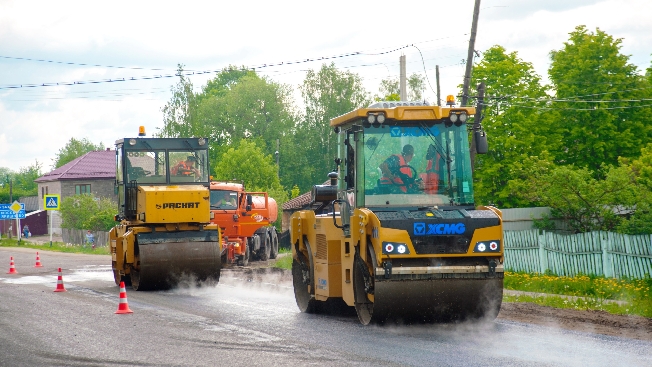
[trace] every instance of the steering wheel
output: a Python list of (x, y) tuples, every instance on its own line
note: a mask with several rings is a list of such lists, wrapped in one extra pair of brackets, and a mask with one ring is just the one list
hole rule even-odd
[[(398, 186), (405, 186), (406, 188), (413, 185), (415, 182), (417, 178), (417, 172), (415, 168), (409, 165), (403, 165), (399, 167), (397, 176), (401, 179), (402, 183), (395, 182), (394, 180), (391, 180), (392, 184)], [(402, 168), (409, 168), (412, 174), (412, 177), (406, 174), (401, 171)]]

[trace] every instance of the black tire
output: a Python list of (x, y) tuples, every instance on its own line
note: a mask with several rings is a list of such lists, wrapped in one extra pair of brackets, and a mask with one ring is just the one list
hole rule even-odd
[(279, 244), (278, 235), (275, 228), (273, 226), (270, 230), (271, 240), (271, 247), (270, 258), (272, 259), (276, 259), (278, 255), (278, 246)]
[(238, 265), (243, 266), (248, 266), (249, 261), (250, 257), (250, 245), (247, 240), (245, 246), (245, 251), (244, 256), (241, 257), (238, 261)]
[(314, 266), (312, 262), (312, 256), (309, 245), (307, 242), (306, 244), (309, 256), (309, 275), (310, 279), (309, 284), (304, 284), (304, 276), (302, 268), (299, 262), (295, 259), (293, 259), (292, 267), (293, 285), (296, 303), (301, 312), (313, 314), (318, 312), (319, 301), (314, 298)]
[(260, 239), (260, 247), (257, 253), (259, 261), (266, 261), (270, 258), (271, 248), (271, 239), (269, 235), (267, 229), (265, 232), (254, 235)]

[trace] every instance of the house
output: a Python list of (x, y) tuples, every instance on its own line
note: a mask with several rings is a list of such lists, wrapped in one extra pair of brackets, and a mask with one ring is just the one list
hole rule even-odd
[[(39, 210), (44, 210), (44, 195), (60, 195), (61, 200), (70, 196), (87, 193), (99, 198), (109, 198), (117, 202), (117, 195), (114, 190), (116, 157), (116, 151), (108, 149), (104, 151), (92, 151), (34, 180), (38, 186), (38, 200)], [(61, 233), (61, 221), (58, 210), (52, 212), (52, 227), (54, 233)]]

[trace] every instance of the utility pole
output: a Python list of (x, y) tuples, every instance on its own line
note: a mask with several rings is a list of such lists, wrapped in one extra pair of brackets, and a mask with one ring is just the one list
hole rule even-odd
[(475, 50), (475, 41), (477, 30), (477, 25), (479, 16), (480, 0), (475, 0), (475, 4), (474, 9), (472, 25), (468, 51), (466, 62), (466, 69), (464, 79), (462, 95), (461, 106), (466, 106), (468, 101), (469, 91), (469, 86), (471, 78), (472, 69), (473, 63), (473, 57)]
[(439, 69), (439, 65), (436, 65), (436, 84), (437, 94), (436, 99), (437, 97), (437, 106), (441, 106), (440, 89), (440, 82)]
[(477, 100), (477, 104), (476, 113), (474, 117), (474, 120), (471, 137), (472, 135), (470, 151), (471, 167), (473, 173), (475, 164), (475, 158), (477, 153), (475, 136), (476, 132), (481, 130), (482, 115), (484, 102), (485, 86), (484, 82), (481, 82), (477, 87), (478, 95)]
[(406, 59), (405, 55), (401, 55), (400, 58), (400, 100), (402, 101), (406, 101), (407, 99), (406, 86)]

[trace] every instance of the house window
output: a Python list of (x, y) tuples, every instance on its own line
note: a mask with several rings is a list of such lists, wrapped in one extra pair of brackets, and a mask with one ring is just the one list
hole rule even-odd
[(91, 185), (89, 184), (85, 184), (83, 185), (75, 185), (75, 192), (77, 195), (82, 194), (90, 194), (91, 192)]

